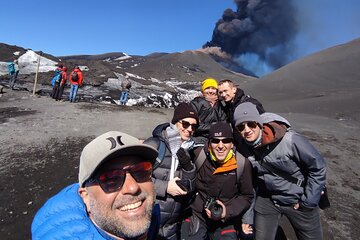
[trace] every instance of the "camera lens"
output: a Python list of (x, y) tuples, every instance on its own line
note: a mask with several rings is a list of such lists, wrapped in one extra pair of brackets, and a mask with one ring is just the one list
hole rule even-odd
[(223, 210), (221, 205), (217, 204), (214, 204), (213, 209), (212, 207), (211, 212), (212, 216), (216, 218), (220, 218)]

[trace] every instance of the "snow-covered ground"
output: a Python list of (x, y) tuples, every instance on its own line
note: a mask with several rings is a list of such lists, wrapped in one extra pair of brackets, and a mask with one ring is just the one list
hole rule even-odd
[[(121, 82), (124, 78), (128, 78), (132, 84), (129, 101), (127, 103), (128, 106), (139, 105), (153, 107), (161, 107), (170, 108), (176, 106), (178, 102), (189, 101), (201, 93), (198, 91), (185, 89), (180, 86), (192, 83), (187, 83), (171, 79), (163, 82), (155, 78), (146, 79), (130, 72), (126, 72), (125, 75), (114, 72), (117, 78), (109, 78), (99, 87), (89, 85), (85, 85), (79, 92), (79, 97), (86, 101), (94, 100), (119, 104), (118, 96), (112, 94), (112, 98), (109, 93), (111, 90), (114, 92), (118, 91), (120, 96), (121, 88)], [(18, 56), (18, 62), (20, 70), (19, 74), (26, 74), (35, 73), (37, 69), (39, 59), (40, 59), (39, 72), (44, 72), (55, 71), (58, 63), (40, 55), (31, 50), (27, 50), (27, 52), (20, 56), (20, 52), (14, 52), (13, 55)], [(4, 75), (8, 74), (7, 66), (7, 62), (0, 62), (0, 75)], [(43, 85), (38, 86), (42, 90), (42, 94), (46, 95), (51, 92), (51, 86)], [(18, 83), (18, 89), (32, 89), (33, 87), (31, 83)], [(129, 60), (131, 57), (127, 55), (114, 60)], [(90, 69), (86, 66), (80, 66), (82, 71), (87, 71)], [(148, 80), (151, 84), (144, 85), (139, 82)], [(170, 89), (172, 89), (172, 93), (166, 92), (165, 89)], [(65, 89), (64, 95), (68, 94), (68, 89)], [(2, 85), (7, 85), (7, 82), (2, 81)], [(142, 81), (136, 81), (137, 79)], [(194, 87), (196, 90), (198, 87)]]

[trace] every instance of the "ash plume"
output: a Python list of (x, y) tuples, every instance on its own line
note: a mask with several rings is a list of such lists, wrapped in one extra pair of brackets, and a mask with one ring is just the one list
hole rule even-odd
[(296, 14), (295, 9), (290, 0), (235, 0), (237, 7), (236, 13), (230, 9), (225, 10), (221, 19), (216, 24), (211, 41), (206, 43), (203, 47), (220, 47), (222, 51), (230, 54), (233, 58), (237, 58), (245, 64), (249, 61), (254, 61), (254, 55), (257, 60), (268, 66), (271, 70), (276, 69), (290, 62), (293, 58), (293, 41), (297, 32)]

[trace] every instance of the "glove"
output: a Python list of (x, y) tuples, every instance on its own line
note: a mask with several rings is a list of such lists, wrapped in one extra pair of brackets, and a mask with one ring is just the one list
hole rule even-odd
[(187, 171), (191, 171), (193, 169), (193, 165), (192, 165), (190, 156), (188, 152), (184, 148), (180, 148), (176, 153), (180, 164), (183, 169)]

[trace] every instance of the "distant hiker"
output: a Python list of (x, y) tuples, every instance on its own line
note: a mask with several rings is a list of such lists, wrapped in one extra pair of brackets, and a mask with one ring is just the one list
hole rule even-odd
[(229, 239), (238, 240), (238, 230), (242, 228), (242, 219), (243, 215), (249, 208), (253, 199), (252, 170), (249, 160), (234, 151), (233, 134), (231, 126), (225, 122), (218, 122), (210, 126), (208, 142), (202, 150), (205, 154), (199, 154), (195, 164), (197, 168), (196, 186), (197, 192), (195, 199), (191, 205), (192, 211), (192, 215), (189, 220), (189, 236), (184, 239), (198, 240), (199, 239)]
[(53, 89), (51, 95), (52, 98), (55, 99), (56, 99), (56, 94), (60, 85), (60, 84), (62, 77), (63, 65), (61, 64), (60, 63), (58, 67), (55, 71), (55, 74), (53, 78), (52, 79), (52, 83)]
[(67, 79), (67, 67), (64, 66), (62, 70), (62, 75), (60, 85), (57, 90), (55, 95), (56, 101), (61, 100), (65, 85), (66, 85)]
[[(233, 129), (235, 129), (234, 120), (234, 113), (237, 106), (242, 103), (246, 102), (250, 102), (256, 105), (257, 109), (260, 114), (264, 113), (265, 111), (261, 103), (256, 99), (248, 95), (245, 95), (244, 91), (240, 88), (236, 87), (234, 83), (230, 80), (226, 80), (219, 81), (219, 96), (221, 99), (221, 105), (227, 116), (228, 121), (232, 124)], [(248, 155), (246, 143), (245, 146), (243, 140), (238, 132), (234, 130), (234, 139), (236, 148), (245, 156)]]
[(108, 239), (155, 240), (159, 225), (159, 207), (154, 204), (154, 185), (151, 179), (152, 168), (158, 153), (153, 147), (140, 143), (139, 139), (122, 132), (111, 131), (97, 137), (85, 146), (80, 156), (79, 175), (79, 182), (70, 185), (48, 200), (36, 214), (31, 226), (32, 239)]
[(155, 185), (156, 201), (160, 206), (161, 212), (161, 222), (158, 239), (179, 240), (179, 225), (184, 208), (188, 205), (187, 199), (187, 194), (193, 191), (194, 180), (196, 173), (195, 165), (192, 163), (194, 142), (191, 137), (198, 123), (198, 117), (189, 103), (180, 103), (175, 109), (171, 123), (166, 123), (158, 125), (154, 130), (151, 137), (143, 142), (158, 149), (159, 153), (152, 177)]
[(8, 67), (9, 83), (9, 88), (14, 89), (15, 83), (16, 82), (19, 71), (18, 60), (14, 60), (13, 62), (8, 62)]
[(126, 105), (127, 101), (128, 101), (128, 97), (131, 86), (131, 84), (130, 80), (126, 77), (125, 76), (122, 80), (121, 84), (122, 92), (121, 92), (119, 100), (121, 105)]
[(201, 84), (201, 88), (202, 96), (196, 97), (190, 102), (193, 107), (199, 118), (199, 126), (194, 133), (194, 138), (197, 143), (205, 143), (207, 140), (210, 128), (212, 124), (221, 121), (226, 121), (227, 117), (218, 100), (218, 84), (216, 80), (212, 78), (208, 78), (203, 80)]
[(281, 216), (284, 215), (288, 218), (295, 231), (297, 239), (323, 239), (323, 236), (318, 205), (321, 194), (325, 185), (326, 175), (326, 166), (325, 161), (321, 155), (313, 145), (303, 136), (291, 129), (290, 125), (286, 120), (276, 114), (268, 113), (264, 113), (260, 115), (256, 106), (249, 102), (238, 105), (235, 111), (234, 118), (236, 129), (251, 148), (253, 152), (253, 156), (248, 158), (252, 164), (254, 172), (256, 173), (255, 182), (257, 193), (255, 204), (255, 235), (257, 240), (271, 240), (275, 238)]
[(70, 74), (70, 83), (71, 85), (70, 90), (69, 101), (71, 102), (75, 102), (77, 93), (78, 92), (78, 88), (82, 86), (83, 80), (83, 74), (79, 67), (78, 66), (74, 68), (74, 69)]

